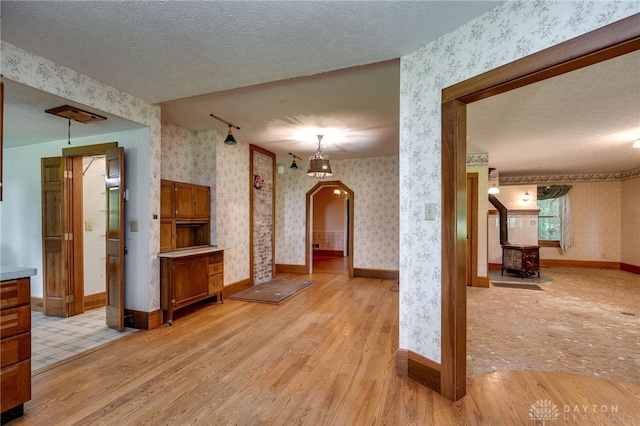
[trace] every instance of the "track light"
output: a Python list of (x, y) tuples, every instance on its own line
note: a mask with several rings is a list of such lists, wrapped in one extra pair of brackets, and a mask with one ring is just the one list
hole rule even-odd
[(296, 170), (299, 168), (297, 164), (296, 163), (296, 159), (298, 159), (302, 160), (301, 158), (291, 153), (289, 153), (293, 158), (292, 164), (290, 165), (290, 169), (292, 169)]
[(225, 140), (224, 141), (225, 144), (230, 145), (236, 145), (237, 143), (232, 133), (232, 126), (230, 123), (229, 126), (228, 134)]
[(235, 129), (239, 130), (241, 129), (237, 126), (221, 118), (214, 115), (215, 114), (210, 114), (210, 116), (214, 118), (227, 124), (229, 128), (227, 137), (224, 141), (225, 144), (230, 145), (236, 145), (237, 143), (232, 133), (232, 127), (237, 128)]

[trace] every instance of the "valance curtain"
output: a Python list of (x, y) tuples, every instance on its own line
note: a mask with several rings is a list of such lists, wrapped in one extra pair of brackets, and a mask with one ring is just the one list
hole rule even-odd
[(550, 186), (537, 188), (537, 195), (539, 200), (558, 198), (559, 202), (560, 232), (560, 248), (562, 253), (566, 253), (567, 249), (572, 246), (571, 213), (571, 208), (570, 199), (567, 194), (572, 187), (571, 185), (554, 185)]
[(553, 185), (549, 186), (544, 186), (537, 187), (537, 200), (543, 200), (553, 198), (558, 198), (567, 194), (572, 187), (571, 185)]

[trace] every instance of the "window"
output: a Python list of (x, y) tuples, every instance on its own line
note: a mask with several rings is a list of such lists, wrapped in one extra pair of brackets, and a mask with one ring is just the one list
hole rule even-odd
[(538, 231), (538, 240), (549, 242), (560, 242), (561, 234), (560, 202), (559, 198), (548, 198), (550, 199), (538, 200), (537, 202), (537, 206), (539, 210)]

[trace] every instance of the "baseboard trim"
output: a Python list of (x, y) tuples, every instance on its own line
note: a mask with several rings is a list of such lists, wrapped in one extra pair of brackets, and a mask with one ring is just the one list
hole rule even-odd
[(305, 265), (283, 264), (276, 264), (276, 273), (287, 273), (306, 274), (307, 272)]
[(399, 281), (399, 271), (395, 270), (371, 269), (365, 268), (354, 268), (354, 277), (372, 278), (377, 279), (392, 280)]
[(85, 311), (101, 307), (106, 306), (106, 292), (89, 295), (84, 296), (83, 301), (83, 305)]
[(147, 330), (150, 330), (159, 327), (163, 322), (163, 314), (162, 310), (158, 310), (150, 312), (146, 312), (128, 309), (125, 309), (125, 327)]
[(223, 298), (226, 298), (245, 289), (252, 287), (252, 280), (249, 278), (227, 285), (225, 285), (223, 291)]
[(39, 312), (43, 313), (43, 298), (39, 297), (31, 297), (31, 311)]
[(630, 272), (636, 274), (640, 274), (640, 266), (624, 263), (620, 263), (620, 269), (624, 271)]
[(344, 251), (342, 250), (331, 250), (317, 249), (313, 249), (313, 255), (324, 256), (329, 256), (344, 257)]
[(488, 263), (488, 270), (502, 270), (502, 264), (494, 263)]
[(620, 262), (591, 261), (574, 260), (555, 259), (540, 259), (540, 268), (551, 267), (549, 268), (556, 267), (578, 268), (593, 269), (605, 269), (618, 270), (622, 268)]
[(441, 393), (441, 365), (433, 361), (411, 351), (402, 349), (396, 350), (396, 373), (401, 376), (406, 376), (433, 390), (438, 393)]
[(490, 282), (488, 277), (477, 277), (476, 286), (476, 287), (489, 288), (490, 286)]

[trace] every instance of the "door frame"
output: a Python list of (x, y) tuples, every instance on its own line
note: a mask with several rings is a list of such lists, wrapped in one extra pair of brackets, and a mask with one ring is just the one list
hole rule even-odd
[(467, 172), (467, 229), (470, 222), (471, 228), (470, 232), (467, 231), (467, 239), (471, 241), (471, 255), (467, 257), (467, 266), (471, 265), (467, 273), (467, 285), (474, 286), (478, 286), (478, 227), (478, 199), (479, 195), (478, 190), (478, 180), (479, 174), (476, 172)]
[(466, 168), (466, 104), (518, 88), (635, 51), (640, 49), (640, 13), (626, 18), (484, 73), (442, 90), (441, 111), (442, 128), (441, 143), (442, 173), (442, 241), (441, 286), (442, 300), (441, 323), (441, 342), (440, 393), (452, 400), (460, 400), (466, 393), (466, 187), (466, 177), (463, 172)]
[(305, 252), (305, 270), (307, 274), (312, 273), (312, 251), (313, 231), (312, 226), (313, 218), (312, 197), (321, 189), (325, 187), (338, 187), (348, 194), (349, 201), (348, 234), (348, 240), (347, 245), (348, 257), (347, 261), (349, 277), (354, 277), (353, 256), (354, 258), (354, 227), (355, 205), (355, 196), (354, 192), (340, 181), (322, 181), (318, 183), (306, 193), (306, 207)]

